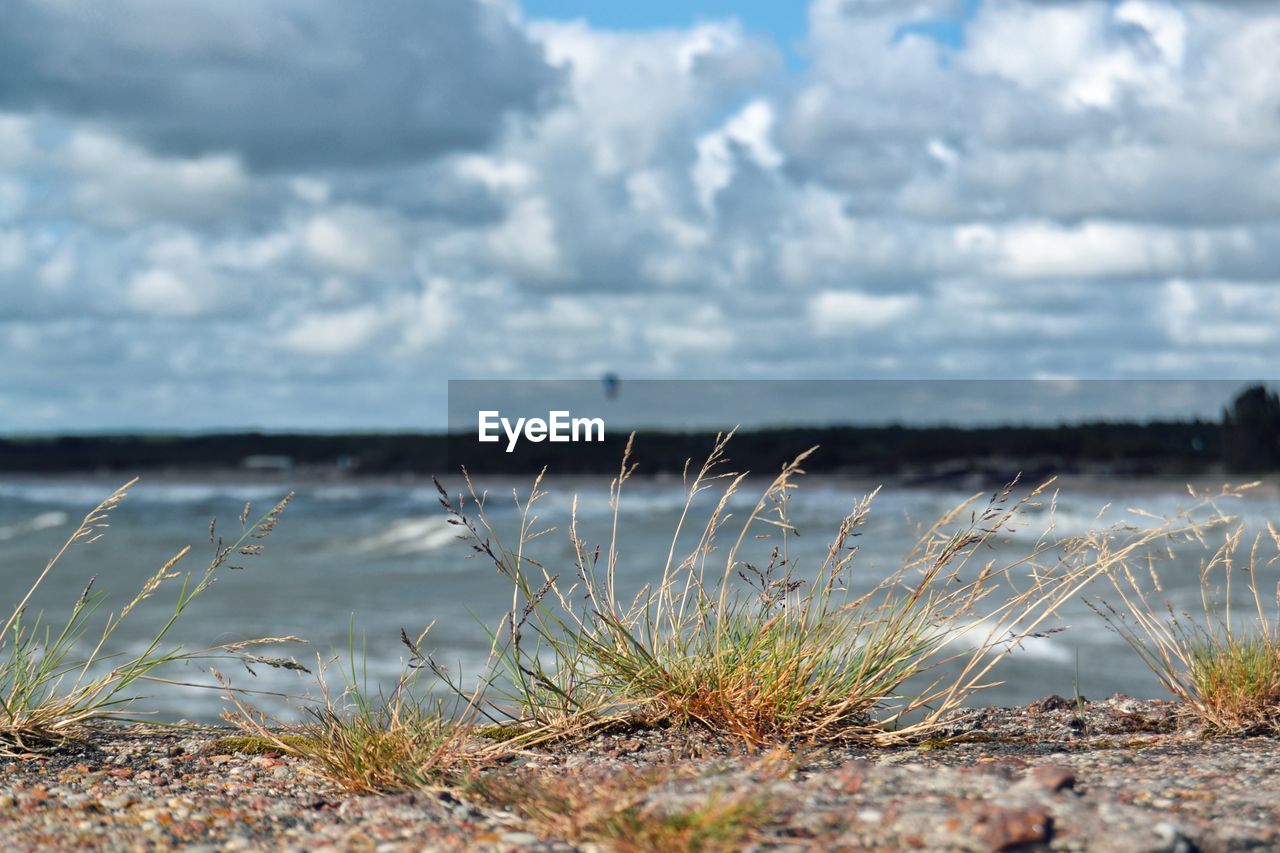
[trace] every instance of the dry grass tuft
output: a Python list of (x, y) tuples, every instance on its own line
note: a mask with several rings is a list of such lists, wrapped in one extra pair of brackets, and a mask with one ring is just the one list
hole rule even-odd
[[(1169, 541), (1196, 535), (1202, 523), (1190, 512), (1145, 528), (1116, 528), (1083, 536), (1053, 536), (1052, 525), (1038, 540), (1011, 554), (1006, 535), (1049, 496), (1045, 485), (1017, 497), (1013, 486), (965, 501), (926, 530), (901, 564), (859, 596), (850, 592), (857, 548), (851, 543), (870, 515), (874, 494), (855, 502), (835, 533), (822, 564), (803, 574), (788, 555), (795, 529), (786, 510), (808, 452), (784, 467), (743, 514), (738, 511), (747, 474), (727, 470), (727, 436), (721, 436), (701, 468), (685, 470), (686, 501), (659, 580), (628, 600), (617, 594), (622, 494), (632, 472), (629, 448), (611, 488), (613, 536), (605, 548), (588, 546), (577, 533), (577, 500), (569, 533), (576, 577), (565, 579), (532, 554), (539, 539), (552, 532), (539, 524), (535, 505), (545, 496), (539, 476), (527, 498), (516, 497), (520, 526), (507, 547), (485, 512), (485, 498), (467, 478), (468, 494), (454, 498), (440, 487), (440, 501), (475, 553), (487, 557), (512, 584), (511, 610), (492, 636), (496, 667), (487, 680), (496, 708), (529, 727), (526, 740), (582, 736), (621, 720), (693, 722), (759, 744), (793, 740), (853, 739), (885, 745), (924, 736), (990, 681), (992, 670), (1021, 640), (1040, 634), (1057, 607), (1100, 575), (1114, 573)], [(711, 506), (700, 525), (695, 502)]]
[[(91, 581), (74, 605), (67, 621), (59, 630), (27, 615), (28, 604), (39, 589), (73, 548), (95, 542), (105, 534), (111, 512), (124, 500), (135, 479), (115, 491), (86, 515), (14, 607), (0, 631), (0, 754), (27, 752), (81, 736), (87, 723), (126, 716), (133, 698), (131, 689), (142, 682), (165, 682), (156, 670), (171, 663), (231, 656), (248, 648), (268, 643), (291, 642), (297, 638), (265, 638), (190, 650), (165, 645), (166, 637), (187, 608), (213, 583), (216, 572), (234, 558), (258, 555), (293, 495), (288, 496), (253, 524), (243, 517), (241, 535), (230, 545), (215, 537), (214, 526), (209, 527), (214, 554), (203, 572), (182, 572), (177, 566), (191, 551), (184, 547), (145, 581), (138, 593), (116, 613), (108, 615), (97, 640), (85, 641), (93, 615), (104, 600)], [(138, 604), (171, 586), (178, 587), (173, 610), (141, 653), (128, 657), (107, 651), (113, 635)]]
[[(320, 699), (305, 708), (309, 720), (299, 725), (285, 725), (249, 705), (224, 679), (230, 708), (222, 716), (257, 742), (269, 744), (277, 750), (309, 760), (340, 785), (357, 792), (392, 792), (416, 790), (444, 790), (454, 788), (462, 777), (506, 750), (504, 740), (481, 742), (474, 737), (474, 703), (448, 714), (441, 702), (432, 703), (419, 697), (416, 676), (429, 666), (414, 659), (389, 694), (373, 694), (358, 673), (357, 653), (352, 641), (343, 675), (345, 686), (335, 699), (325, 676), (333, 661), (319, 661), (314, 674), (320, 686)], [(415, 643), (404, 634), (405, 644), (416, 654), (426, 635), (425, 630)]]
[[(1154, 601), (1163, 591), (1155, 568), (1144, 574), (1124, 572), (1110, 576), (1119, 599), (1119, 606), (1103, 601), (1093, 607), (1127, 641), (1171, 693), (1183, 703), (1184, 712), (1215, 734), (1255, 734), (1280, 732), (1280, 637), (1266, 612), (1280, 601), (1280, 587), (1273, 593), (1264, 592), (1259, 573), (1274, 568), (1280, 559), (1280, 530), (1268, 523), (1266, 531), (1250, 536), (1244, 524), (1228, 516), (1218, 505), (1242, 497), (1249, 486), (1238, 488), (1224, 488), (1218, 495), (1192, 495), (1214, 510), (1216, 522), (1225, 530), (1220, 544), (1210, 550), (1207, 540), (1199, 539), (1211, 556), (1201, 562), (1199, 614), (1175, 610), (1171, 603)], [(1243, 613), (1233, 610), (1233, 579), (1242, 574), (1247, 594)]]
[(613, 851), (711, 851), (743, 849), (775, 815), (777, 808), (757, 798), (720, 790), (698, 799), (692, 807), (678, 808), (662, 805), (661, 788), (692, 772), (686, 770), (654, 768), (620, 772), (563, 775), (529, 771), (487, 775), (471, 780), (464, 792), (492, 807), (508, 809), (523, 818), (540, 837), (576, 844), (594, 844)]
[[(237, 736), (233, 735), (219, 738), (209, 744), (208, 750), (212, 753), (235, 753), (249, 755), (261, 755), (281, 752), (276, 744), (263, 738), (254, 736)], [(308, 740), (300, 736), (286, 736), (282, 740), (291, 747), (302, 748), (308, 745)]]
[[(312, 722), (301, 726), (293, 743), (299, 745), (287, 750), (313, 761), (329, 776), (351, 790), (366, 792), (387, 792), (450, 788), (466, 757), (463, 730), (432, 712), (425, 712), (415, 705), (390, 703), (384, 706), (348, 714), (325, 710)], [(279, 739), (282, 745), (289, 746), (288, 735)]]

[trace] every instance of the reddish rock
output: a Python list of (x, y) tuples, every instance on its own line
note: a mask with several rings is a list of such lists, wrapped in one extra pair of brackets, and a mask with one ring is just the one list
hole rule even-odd
[(1074, 788), (1076, 781), (1075, 771), (1067, 767), (1059, 765), (1043, 765), (1035, 768), (1026, 777), (1036, 785), (1051, 792), (1057, 792), (1068, 789)]
[(1051, 815), (1045, 810), (1033, 808), (1004, 808), (988, 804), (978, 815), (974, 827), (974, 835), (993, 851), (1011, 850), (1027, 845), (1048, 843), (1054, 829)]
[(841, 767), (835, 778), (837, 786), (843, 792), (849, 794), (855, 794), (860, 791), (865, 782), (868, 771), (871, 765), (863, 760), (855, 760)]
[(1042, 712), (1065, 710), (1071, 709), (1073, 705), (1069, 700), (1058, 694), (1050, 694), (1032, 703), (1029, 707), (1034, 710)]

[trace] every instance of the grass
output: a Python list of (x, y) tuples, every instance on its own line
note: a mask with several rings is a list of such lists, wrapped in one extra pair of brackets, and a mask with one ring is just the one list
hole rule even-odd
[[(442, 702), (432, 703), (422, 698), (417, 689), (418, 668), (408, 668), (388, 695), (370, 692), (366, 679), (357, 669), (357, 654), (353, 640), (343, 672), (345, 685), (335, 699), (324, 675), (332, 662), (319, 661), (315, 671), (322, 698), (306, 707), (307, 721), (297, 725), (284, 725), (252, 707), (224, 682), (232, 709), (223, 714), (226, 720), (247, 734), (246, 739), (309, 760), (334, 781), (351, 790), (362, 792), (390, 792), (454, 788), (462, 777), (492, 756), (504, 753), (505, 739), (493, 736), (488, 743), (477, 742), (471, 704), (457, 713), (447, 714)], [(402, 633), (405, 644), (415, 652), (426, 636), (426, 631), (415, 642)]]
[(348, 714), (325, 710), (313, 722), (302, 727), (296, 740), (279, 739), (286, 750), (313, 761), (333, 779), (355, 791), (386, 792), (450, 787), (465, 753), (462, 729), (432, 712), (424, 712), (413, 704), (393, 704)]
[[(209, 744), (209, 751), (214, 754), (221, 753), (234, 753), (250, 755), (262, 755), (281, 751), (275, 742), (258, 736), (225, 736), (217, 739)], [(307, 738), (300, 735), (284, 735), (279, 739), (290, 749), (299, 751), (311, 745), (311, 741)]]
[(1021, 641), (1043, 634), (1056, 609), (1100, 575), (1115, 573), (1167, 541), (1195, 534), (1200, 524), (1188, 513), (1147, 528), (1117, 528), (1082, 536), (1054, 537), (1051, 527), (1033, 544), (1011, 555), (1002, 539), (1050, 496), (1043, 485), (1015, 498), (1013, 484), (986, 498), (967, 500), (926, 529), (900, 565), (860, 594), (853, 594), (855, 539), (870, 515), (874, 494), (856, 502), (839, 525), (822, 564), (801, 573), (788, 553), (796, 534), (786, 509), (808, 452), (783, 468), (754, 501), (741, 502), (748, 477), (727, 467), (727, 436), (721, 436), (704, 464), (685, 473), (686, 500), (658, 580), (630, 598), (618, 593), (622, 494), (631, 474), (630, 447), (611, 486), (612, 538), (605, 547), (587, 545), (578, 534), (576, 499), (569, 534), (575, 576), (564, 578), (533, 553), (550, 530), (539, 525), (536, 506), (545, 495), (540, 476), (526, 497), (515, 496), (520, 522), (508, 547), (485, 513), (486, 497), (467, 479), (467, 493), (456, 498), (439, 488), (441, 503), (474, 552), (490, 560), (512, 586), (511, 610), (491, 636), (496, 666), (484, 682), (494, 710), (526, 725), (526, 741), (583, 736), (621, 720), (701, 725), (757, 745), (782, 741), (850, 739), (883, 745), (921, 738), (992, 680), (993, 669)]
[[(258, 639), (191, 650), (165, 642), (184, 612), (212, 585), (218, 570), (233, 561), (262, 553), (264, 539), (273, 531), (292, 494), (255, 522), (248, 522), (250, 507), (245, 505), (239, 537), (229, 545), (216, 537), (216, 527), (209, 526), (214, 556), (201, 572), (184, 572), (178, 567), (191, 550), (185, 547), (160, 567), (119, 611), (109, 614), (99, 634), (90, 639), (90, 627), (105, 598), (92, 579), (75, 602), (65, 623), (57, 627), (27, 613), (32, 598), (72, 551), (95, 542), (105, 534), (111, 512), (123, 502), (136, 479), (118, 489), (89, 512), (45, 566), (9, 614), (0, 633), (0, 754), (10, 755), (37, 750), (80, 737), (90, 722), (127, 717), (140, 684), (165, 681), (158, 671), (172, 663), (230, 656), (261, 644), (297, 641), (291, 637)], [(158, 625), (143, 652), (129, 656), (110, 651), (112, 637), (138, 604), (174, 586), (177, 591), (171, 613)], [(244, 658), (272, 664), (280, 663), (246, 654)]]
[[(465, 494), (452, 498), (441, 486), (440, 501), (463, 539), (511, 583), (510, 610), (490, 635), (492, 656), (475, 689), (467, 690), (423, 650), (426, 632), (413, 640), (402, 630), (408, 668), (390, 693), (371, 693), (358, 673), (354, 642), (338, 698), (330, 698), (323, 661), (316, 671), (323, 695), (302, 725), (284, 726), (258, 712), (219, 674), (231, 707), (226, 716), (245, 736), (221, 741), (231, 751), (279, 751), (308, 759), (348, 789), (367, 792), (436, 789), (474, 790), (493, 803), (517, 791), (528, 819), (565, 837), (630, 849), (710, 849), (742, 843), (767, 812), (750, 800), (722, 796), (679, 815), (653, 812), (639, 792), (575, 792), (573, 780), (502, 778), (503, 795), (488, 768), (520, 748), (629, 726), (696, 725), (755, 746), (839, 740), (878, 745), (929, 741), (951, 713), (996, 681), (998, 664), (1024, 641), (1056, 632), (1057, 609), (1102, 575), (1120, 592), (1120, 604), (1098, 607), (1193, 714), (1218, 732), (1276, 732), (1280, 718), (1280, 639), (1267, 619), (1259, 573), (1280, 559), (1280, 531), (1250, 539), (1218, 506), (1243, 490), (1198, 497), (1188, 509), (1142, 526), (1115, 526), (1068, 537), (1055, 534), (1051, 486), (1021, 489), (1016, 484), (963, 502), (920, 531), (898, 566), (861, 570), (856, 543), (872, 516), (875, 493), (854, 501), (815, 565), (797, 564), (789, 506), (808, 452), (785, 466), (755, 494), (746, 473), (731, 470), (722, 435), (702, 465), (685, 469), (685, 500), (661, 566), (636, 568), (658, 578), (632, 595), (620, 592), (624, 492), (633, 471), (629, 446), (610, 488), (611, 533), (605, 545), (590, 546), (579, 533), (576, 497), (567, 534), (571, 572), (554, 573), (540, 550), (553, 532), (538, 521), (542, 476), (526, 496), (515, 495), (518, 522), (508, 547), (486, 512), (487, 497), (468, 479)], [(165, 682), (158, 668), (174, 662), (239, 655), (247, 662), (302, 667), (246, 653), (251, 646), (297, 638), (266, 638), (190, 651), (166, 643), (173, 625), (230, 561), (260, 553), (289, 498), (250, 524), (246, 506), (238, 539), (227, 545), (211, 531), (214, 555), (203, 572), (178, 570), (189, 548), (167, 561), (89, 642), (87, 629), (104, 598), (89, 585), (57, 631), (26, 615), (31, 600), (67, 554), (100, 536), (132, 482), (91, 510), (14, 607), (0, 635), (0, 751), (16, 754), (81, 736), (92, 721), (124, 718), (141, 682)], [(1199, 542), (1219, 528), (1226, 538), (1201, 568), (1203, 624), (1149, 603), (1159, 584), (1154, 562), (1181, 543)], [(142, 653), (125, 657), (108, 651), (113, 634), (139, 603), (173, 587), (174, 606)], [(463, 701), (460, 709), (421, 699), (420, 675), (436, 679)], [(1246, 618), (1231, 614), (1230, 584), (1243, 571), (1252, 603)], [(1038, 537), (1010, 538), (1045, 508), (1048, 522)], [(1227, 581), (1221, 601), (1209, 593), (1218, 573)]]
[(1280, 644), (1274, 636), (1245, 638), (1225, 637), (1218, 643), (1206, 642), (1193, 650), (1189, 670), (1189, 678), (1194, 687), (1198, 703), (1208, 711), (1203, 716), (1221, 729), (1248, 731), (1264, 730), (1274, 732), (1280, 719)]
[(554, 774), (521, 772), (485, 775), (472, 779), (463, 790), (466, 795), (494, 808), (509, 809), (524, 819), (540, 837), (577, 844), (595, 844), (614, 851), (708, 851), (741, 849), (771, 820), (777, 808), (757, 797), (717, 789), (682, 809), (661, 805), (661, 787), (676, 780), (677, 770), (651, 769), (604, 773)]
[[(1250, 537), (1244, 524), (1232, 519), (1218, 507), (1221, 502), (1241, 497), (1248, 486), (1201, 498), (1214, 507), (1224, 532), (1221, 544), (1211, 549), (1200, 567), (1200, 606), (1197, 613), (1178, 609), (1160, 598), (1163, 591), (1157, 571), (1140, 574), (1125, 572), (1110, 576), (1120, 602), (1099, 601), (1093, 608), (1124, 638), (1168, 690), (1182, 703), (1183, 712), (1203, 725), (1209, 734), (1280, 734), (1280, 634), (1267, 615), (1268, 604), (1280, 604), (1280, 587), (1268, 594), (1259, 576), (1280, 560), (1280, 531), (1272, 525)], [(1232, 588), (1243, 582), (1246, 590), (1244, 613), (1233, 610)]]
[(756, 799), (724, 797), (711, 799), (705, 804), (689, 811), (651, 816), (636, 808), (627, 809), (615, 815), (594, 830), (593, 837), (610, 844), (614, 850), (657, 851), (687, 851), (738, 850), (748, 841), (759, 825), (764, 823), (769, 812), (763, 803)]

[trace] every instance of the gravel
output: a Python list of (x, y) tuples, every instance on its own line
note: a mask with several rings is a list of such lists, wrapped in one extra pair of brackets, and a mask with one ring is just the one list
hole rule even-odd
[[(726, 794), (769, 803), (768, 817), (755, 830), (748, 845), (758, 849), (848, 849), (1169, 851), (1275, 849), (1280, 846), (1280, 789), (1274, 784), (1280, 761), (1275, 738), (1210, 739), (1177, 718), (1172, 705), (1117, 696), (1082, 708), (1055, 696), (1018, 709), (982, 709), (956, 714), (941, 738), (901, 749), (795, 745), (785, 752), (744, 749), (740, 743), (697, 730), (641, 729), (601, 736), (584, 745), (524, 753), (485, 773), (609, 779), (636, 770), (659, 770), (639, 797), (644, 814), (682, 813)], [(510, 812), (446, 792), (363, 796), (345, 792), (303, 761), (275, 753), (249, 755), (219, 751), (219, 733), (109, 726), (84, 742), (49, 754), (0, 761), (0, 848), (24, 850), (69, 848), (238, 850), (411, 849), (579, 850)]]

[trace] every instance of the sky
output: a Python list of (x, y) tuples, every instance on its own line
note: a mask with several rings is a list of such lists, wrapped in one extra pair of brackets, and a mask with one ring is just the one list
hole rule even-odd
[(447, 379), (585, 378), (966, 379), (1003, 378), (1273, 378), (1280, 333), (1280, 4), (1251, 0), (839, 0), (628, 4), (582, 0), (386, 0), (372, 5), (320, 0), (115, 0), (10, 0), (0, 5), (0, 433), (238, 428), (403, 429), (442, 424)]

